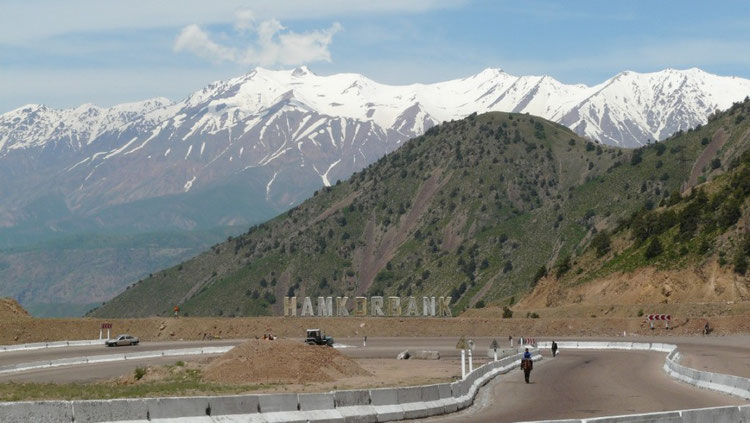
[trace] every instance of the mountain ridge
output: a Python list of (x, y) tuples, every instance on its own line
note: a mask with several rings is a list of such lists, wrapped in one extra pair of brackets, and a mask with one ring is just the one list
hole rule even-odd
[[(190, 315), (236, 316), (280, 313), (282, 296), (373, 295), (422, 296), (453, 296), (455, 313), (480, 304), (500, 304), (533, 288), (538, 279), (582, 253), (598, 232), (613, 228), (647, 204), (658, 204), (692, 177), (694, 165), (713, 147), (702, 141), (724, 131), (728, 136), (720, 152), (721, 161), (731, 161), (748, 148), (747, 123), (725, 112), (699, 128), (676, 135), (664, 142), (633, 150), (597, 145), (576, 135), (566, 127), (534, 116), (493, 112), (435, 126), (346, 180), (318, 191), (302, 204), (177, 266), (154, 273), (90, 314), (99, 317), (132, 317), (169, 314), (174, 304)], [(699, 178), (713, 175), (710, 170), (703, 169)]]
[[(104, 108), (87, 104), (61, 112), (42, 106), (23, 107), (0, 116), (0, 180), (12, 182), (0, 185), (0, 247), (10, 248), (30, 241), (43, 246), (46, 239), (82, 233), (113, 232), (126, 235), (161, 231), (204, 230), (220, 226), (248, 226), (261, 222), (300, 203), (322, 186), (332, 186), (398, 148), (403, 142), (427, 132), (437, 123), (470, 114), (478, 108), (496, 108), (555, 115), (580, 131), (607, 127), (610, 138), (626, 134), (649, 139), (642, 128), (652, 122), (656, 131), (666, 134), (704, 122), (715, 101), (710, 98), (727, 101), (725, 93), (730, 86), (738, 97), (748, 81), (709, 75), (698, 71), (669, 71), (651, 74), (623, 74), (604, 88), (562, 84), (550, 77), (516, 77), (492, 68), (469, 77), (435, 84), (415, 84), (391, 87), (357, 74), (318, 76), (306, 68), (284, 71), (272, 71), (259, 68), (244, 75), (210, 84), (176, 103), (161, 98)], [(666, 83), (658, 89), (650, 86), (654, 81), (637, 84), (642, 99), (633, 118), (622, 94), (642, 75)], [(686, 95), (668, 95), (685, 86), (679, 84), (688, 73), (696, 82)], [(701, 88), (717, 78), (722, 88), (712, 97)], [(565, 112), (586, 97), (586, 107)], [(683, 105), (683, 99), (701, 103), (702, 107)], [(22, 295), (4, 286), (4, 295)], [(101, 272), (124, 274), (101, 266)], [(609, 95), (617, 101), (610, 106)], [(593, 96), (586, 93), (605, 90)], [(608, 107), (612, 114), (601, 114)]]

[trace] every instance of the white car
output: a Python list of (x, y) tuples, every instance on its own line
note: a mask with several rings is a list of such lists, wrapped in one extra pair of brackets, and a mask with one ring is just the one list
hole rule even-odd
[(109, 347), (120, 346), (133, 345), (137, 345), (139, 342), (139, 338), (137, 337), (125, 334), (123, 334), (118, 336), (114, 339), (107, 340), (105, 344)]

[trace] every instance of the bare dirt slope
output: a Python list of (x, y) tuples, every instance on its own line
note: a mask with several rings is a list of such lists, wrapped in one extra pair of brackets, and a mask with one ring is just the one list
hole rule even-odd
[(298, 341), (286, 340), (251, 340), (234, 348), (208, 365), (204, 372), (204, 379), (225, 383), (279, 383), (283, 384), (298, 383), (328, 382), (351, 376), (370, 375), (355, 362), (332, 348), (324, 346), (310, 346)]
[(31, 317), (29, 313), (13, 298), (0, 298), (0, 319), (14, 318), (23, 317)]
[(714, 134), (710, 143), (694, 163), (688, 181), (683, 186), (682, 192), (697, 185), (699, 177), (703, 174), (704, 170), (712, 159), (716, 157), (717, 152), (723, 147), (729, 136), (724, 130), (723, 128), (719, 128)]
[(736, 303), (750, 301), (750, 282), (746, 277), (738, 275), (728, 268), (719, 266), (718, 262), (712, 260), (700, 266), (665, 271), (649, 267), (626, 273), (618, 272), (596, 280), (576, 285), (562, 285), (553, 277), (543, 278), (532, 293), (524, 298), (518, 305), (518, 309), (539, 309), (577, 304), (598, 305), (608, 304), (629, 305), (639, 304), (646, 305), (656, 304), (693, 303)]

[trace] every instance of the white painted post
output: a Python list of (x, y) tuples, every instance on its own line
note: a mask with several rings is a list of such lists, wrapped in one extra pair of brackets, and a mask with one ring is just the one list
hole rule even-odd
[(99, 340), (103, 340), (102, 339), (103, 332), (101, 328), (100, 329), (99, 336)]
[(470, 372), (467, 372), (466, 354), (466, 350), (464, 348), (462, 351), (462, 379), (465, 379), (466, 375)]
[(111, 339), (110, 333), (110, 329), (108, 327), (107, 332), (107, 339)]
[(364, 336), (363, 345), (363, 347), (366, 347), (367, 336)]
[(472, 357), (473, 357), (472, 351), (470, 348), (468, 352), (469, 366), (469, 373), (473, 372), (473, 361)]
[(494, 352), (494, 361), (497, 361), (498, 360), (497, 355), (497, 350), (495, 347)]

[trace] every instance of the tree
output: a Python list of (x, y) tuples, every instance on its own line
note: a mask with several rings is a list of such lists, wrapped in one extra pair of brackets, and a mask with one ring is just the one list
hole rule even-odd
[(594, 236), (591, 242), (592, 247), (595, 248), (597, 257), (601, 257), (608, 253), (610, 249), (610, 238), (608, 233), (605, 229)]
[(633, 151), (631, 158), (630, 164), (633, 166), (638, 165), (642, 160), (642, 151), (641, 149), (637, 149)]
[(559, 278), (570, 270), (571, 266), (570, 260), (570, 256), (566, 256), (561, 260), (557, 266), (556, 277)]
[(659, 255), (663, 252), (663, 248), (661, 243), (658, 238), (654, 238), (651, 242), (647, 248), (645, 252), (645, 259), (649, 260)]

